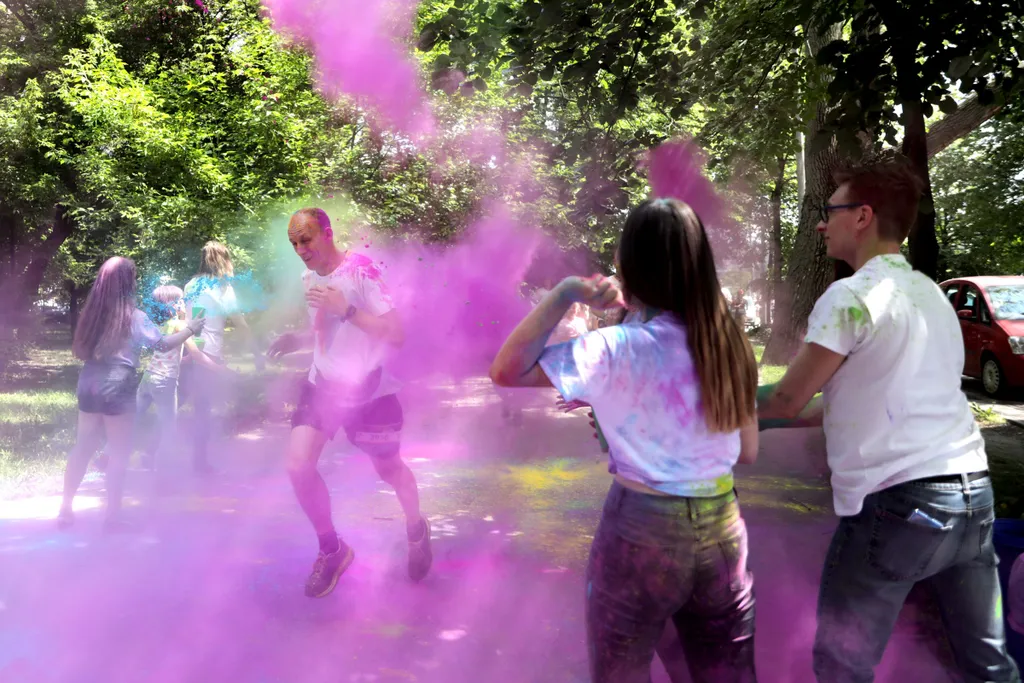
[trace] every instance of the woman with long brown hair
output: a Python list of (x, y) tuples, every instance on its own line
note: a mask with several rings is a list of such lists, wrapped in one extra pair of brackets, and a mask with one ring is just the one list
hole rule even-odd
[(105, 434), (109, 461), (106, 470), (107, 505), (106, 527), (112, 531), (122, 523), (119, 517), (124, 477), (132, 447), (133, 427), (136, 409), (136, 390), (139, 384), (138, 369), (141, 350), (146, 347), (161, 351), (173, 349), (204, 328), (202, 319), (192, 320), (184, 330), (164, 336), (147, 315), (136, 307), (136, 266), (130, 258), (112, 257), (102, 265), (80, 315), (72, 345), (74, 356), (84, 362), (78, 381), (77, 396), (79, 412), (75, 445), (69, 454), (65, 473), (63, 500), (58, 519), (60, 528), (68, 528), (74, 523), (73, 501), (92, 456), (101, 445)]
[[(593, 406), (607, 442), (615, 476), (593, 544), (587, 570), (587, 621), (592, 680), (596, 683), (647, 681), (655, 647), (668, 619), (675, 623), (694, 683), (755, 682), (753, 580), (747, 569), (747, 534), (734, 490), (733, 466), (756, 459), (758, 437), (755, 404), (757, 373), (752, 348), (732, 316), (721, 290), (710, 245), (701, 221), (688, 205), (671, 199), (644, 201), (628, 215), (619, 245), (618, 262), (623, 292), (608, 277), (567, 278), (524, 319), (505, 343), (491, 369), (492, 379), (501, 386), (554, 386), (567, 401), (581, 401)], [(570, 342), (545, 348), (545, 342), (571, 305), (579, 301), (599, 309), (621, 306), (626, 297), (645, 314), (626, 323), (596, 330)]]
[[(248, 326), (242, 314), (231, 282), (235, 275), (229, 248), (218, 241), (209, 241), (202, 247), (198, 272), (186, 285), (184, 292), (189, 314), (201, 310), (206, 319), (206, 326), (196, 344), (208, 359), (218, 366), (225, 367), (224, 349), (225, 333), (228, 321), (240, 328), (252, 344), (257, 369), (262, 369), (263, 359), (256, 349)], [(226, 371), (216, 371), (193, 363), (188, 389), (191, 395), (194, 412), (194, 435), (193, 468), (198, 474), (209, 474), (214, 471), (208, 460), (208, 449), (216, 414), (228, 401), (230, 383)]]

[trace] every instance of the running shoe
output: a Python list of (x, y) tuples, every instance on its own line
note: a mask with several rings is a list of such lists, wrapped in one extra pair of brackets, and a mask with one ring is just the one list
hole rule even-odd
[(65, 530), (69, 529), (74, 525), (75, 519), (73, 512), (71, 510), (61, 509), (57, 519), (57, 525), (59, 530)]
[(408, 569), (410, 578), (414, 581), (419, 581), (426, 577), (432, 565), (431, 532), (431, 527), (429, 522), (426, 518), (422, 518), (424, 531), (423, 535), (418, 541), (409, 541), (409, 552)]
[(354, 560), (354, 551), (339, 538), (340, 547), (336, 552), (329, 554), (319, 553), (311, 574), (307, 580), (305, 587), (305, 596), (312, 598), (318, 598), (325, 597), (333, 591), (339, 579)]

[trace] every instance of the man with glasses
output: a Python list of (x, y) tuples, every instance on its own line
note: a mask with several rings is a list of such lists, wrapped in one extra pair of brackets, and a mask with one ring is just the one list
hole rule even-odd
[(775, 391), (759, 408), (760, 419), (794, 418), (820, 390), (824, 389), (823, 419), (836, 513), (841, 518), (828, 551), (819, 592), (814, 669), (819, 682), (870, 683), (906, 597), (915, 584), (925, 580), (934, 586), (958, 667), (965, 681), (1020, 681), (1017, 668), (1006, 652), (1000, 594), (992, 536), (994, 504), (984, 442), (959, 383), (965, 353), (958, 319), (938, 286), (906, 261), (899, 250), (916, 219), (922, 183), (908, 166), (893, 161), (837, 173), (838, 188), (821, 210), (820, 230), (830, 257), (850, 264), (855, 274), (832, 284), (814, 306), (804, 345)]

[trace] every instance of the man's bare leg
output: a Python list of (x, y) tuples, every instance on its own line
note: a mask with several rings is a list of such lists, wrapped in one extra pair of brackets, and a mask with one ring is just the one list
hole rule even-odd
[(319, 537), (335, 531), (331, 517), (331, 504), (329, 492), (324, 481), (317, 468), (318, 461), (327, 439), (323, 433), (310, 426), (300, 425), (293, 428), (290, 433), (287, 456), (287, 469), (297, 500)]
[(297, 499), (318, 536), (320, 551), (311, 574), (306, 584), (305, 592), (308, 597), (324, 597), (333, 590), (338, 580), (354, 559), (354, 553), (338, 536), (332, 521), (330, 495), (325, 482), (317, 469), (317, 464), (327, 439), (324, 433), (308, 425), (299, 425), (292, 428), (289, 440), (287, 460), (288, 473)]
[(418, 485), (414, 475), (399, 455), (383, 458), (373, 457), (372, 461), (379, 477), (393, 488), (402, 507), (406, 522), (407, 534), (410, 541), (420, 540), (425, 530), (419, 504)]

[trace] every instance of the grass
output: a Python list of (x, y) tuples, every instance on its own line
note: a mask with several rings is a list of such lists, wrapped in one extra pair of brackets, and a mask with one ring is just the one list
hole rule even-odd
[(975, 402), (971, 402), (970, 406), (975, 418), (982, 427), (1006, 424), (1006, 420), (990, 406), (984, 408)]
[[(71, 355), (67, 335), (49, 334), (27, 352), (29, 356), (0, 378), (0, 499), (32, 491), (39, 481), (55, 479), (62, 471), (66, 456), (74, 442), (77, 414), (74, 390), (80, 365)], [(997, 494), (998, 514), (1007, 517), (1024, 517), (1024, 438), (1019, 428), (1008, 424), (993, 410), (972, 403), (972, 410), (982, 426)], [(231, 365), (238, 373), (239, 399), (229, 413), (229, 430), (240, 431), (260, 426), (266, 419), (268, 382), (298, 372), (272, 365), (263, 373), (257, 372), (250, 356), (242, 355), (231, 359)], [(785, 371), (785, 366), (761, 365), (759, 371), (761, 384), (779, 381)], [(755, 344), (754, 351), (759, 364), (764, 350), (763, 345)], [(239, 348), (240, 344), (228, 342), (228, 348)]]
[(775, 383), (782, 379), (787, 367), (783, 365), (765, 365), (761, 364), (762, 357), (764, 352), (764, 345), (760, 344), (753, 344), (755, 358), (759, 366), (759, 384), (762, 385)]
[(77, 411), (74, 389), (79, 366), (68, 348), (62, 348), (59, 340), (48, 340), (39, 346), (31, 348), (26, 359), (15, 366), (0, 381), (3, 391), (0, 396), (0, 499), (31, 489), (37, 481), (58, 475), (62, 469), (66, 454), (74, 443)]
[[(39, 483), (53, 481), (62, 473), (67, 454), (74, 444), (77, 418), (76, 384), (81, 364), (71, 355), (69, 334), (50, 331), (27, 351), (27, 357), (10, 366), (7, 373), (0, 376), (0, 500), (38, 491)], [(228, 412), (226, 428), (233, 433), (260, 427), (266, 420), (266, 388), (271, 381), (295, 372), (275, 366), (268, 367), (263, 373), (257, 372), (251, 354), (229, 358), (230, 365), (236, 372), (238, 399)], [(186, 403), (180, 412), (187, 415), (192, 408)], [(242, 347), (228, 339), (227, 348)], [(140, 429), (145, 430), (147, 422)]]

